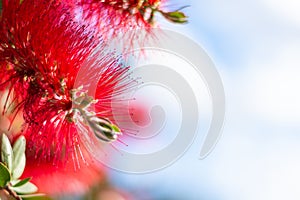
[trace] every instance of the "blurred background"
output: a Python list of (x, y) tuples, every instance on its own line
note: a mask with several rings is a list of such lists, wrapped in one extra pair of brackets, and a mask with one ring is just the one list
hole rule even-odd
[(199, 0), (191, 0), (181, 1), (169, 1), (168, 6), (177, 8), (183, 5), (190, 5), (185, 11), (189, 17), (189, 23), (185, 26), (163, 23), (162, 27), (177, 31), (189, 37), (200, 45), (212, 59), (222, 78), (226, 95), (226, 119), (222, 136), (216, 147), (207, 158), (200, 160), (199, 153), (203, 140), (201, 139), (206, 133), (209, 122), (200, 120), (198, 136), (191, 147), (179, 160), (170, 166), (156, 172), (145, 174), (131, 174), (110, 170), (109, 175), (109, 180), (114, 187), (131, 194), (138, 200), (227, 200), (237, 199), (246, 200), (259, 200), (300, 199), (299, 183), (300, 179), (300, 90), (300, 65), (300, 1), (294, 0), (281, 1), (277, 0), (258, 0), (246, 1), (230, 0), (226, 1), (216, 0), (205, 1)]

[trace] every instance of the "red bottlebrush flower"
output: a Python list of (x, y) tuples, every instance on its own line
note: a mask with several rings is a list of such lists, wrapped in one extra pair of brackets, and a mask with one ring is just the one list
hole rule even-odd
[(126, 1), (120, 0), (113, 1), (109, 0), (82, 0), (78, 1), (74, 0), (67, 0), (75, 13), (76, 13), (78, 19), (88, 20), (89, 23), (94, 24), (98, 24), (101, 28), (99, 29), (112, 32), (116, 32), (122, 29), (126, 29), (124, 30), (140, 27), (150, 27), (152, 22), (146, 19), (146, 9), (157, 9), (162, 0), (141, 1), (139, 0), (130, 0)]
[(162, 0), (118, 0), (114, 1), (110, 0), (102, 0), (104, 1), (96, 0), (81, 0), (79, 4), (83, 7), (83, 14), (87, 17), (92, 17), (93, 14), (96, 13), (98, 17), (98, 22), (100, 26), (105, 26), (110, 29), (118, 31), (118, 30), (122, 29), (126, 30), (139, 27), (144, 28), (148, 28), (152, 26), (154, 22), (153, 19), (155, 11), (160, 11), (159, 7), (161, 6)]
[[(75, 22), (69, 12), (69, 7), (59, 1), (24, 0), (4, 0), (2, 16), (0, 20), (0, 67), (1, 89), (9, 88), (8, 97), (12, 97), (13, 101), (7, 107), (12, 107), (23, 112), (23, 116), (25, 121), (22, 134), (27, 138), (27, 156), (28, 164), (24, 176), (33, 176), (33, 182), (37, 184), (43, 192), (54, 193), (60, 190), (66, 192), (76, 192), (76, 184), (69, 184), (71, 180), (76, 180), (82, 184), (90, 184), (102, 176), (99, 164), (93, 160), (93, 149), (98, 147), (98, 139), (109, 142), (117, 139), (120, 131), (110, 120), (106, 119), (111, 117), (110, 103), (121, 93), (135, 83), (128, 77), (128, 68), (124, 68), (113, 54), (104, 51), (102, 45), (92, 32)], [(91, 84), (95, 84), (96, 97), (92, 98), (87, 89)], [(87, 65), (89, 69), (82, 69), (85, 73), (81, 77), (80, 70)], [(100, 50), (95, 53), (91, 54), (96, 45)], [(76, 83), (77, 78), (84, 81)], [(97, 112), (92, 111), (95, 105)], [(67, 184), (71, 187), (61, 187)], [(43, 183), (50, 181), (48, 185)]]
[(175, 23), (183, 23), (187, 22), (187, 16), (180, 11), (183, 7), (175, 11), (169, 12), (165, 11), (164, 5), (166, 0), (78, 0), (67, 0), (73, 9), (74, 14), (79, 21), (89, 26), (93, 29), (97, 28), (99, 32), (105, 41), (111, 44), (114, 38), (119, 48), (121, 46), (122, 50), (130, 50), (143, 44), (143, 41), (149, 39), (147, 38), (155, 39), (156, 35), (151, 34), (152, 27), (156, 27), (155, 19), (155, 14), (159, 13), (168, 20)]

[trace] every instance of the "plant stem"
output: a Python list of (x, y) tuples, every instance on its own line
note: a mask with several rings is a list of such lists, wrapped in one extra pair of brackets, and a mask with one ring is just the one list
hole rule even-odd
[(22, 198), (14, 191), (7, 185), (8, 186), (6, 186), (2, 188), (0, 188), (0, 190), (3, 190), (9, 193), (7, 194), (9, 195), (16, 199), (17, 200), (22, 200)]

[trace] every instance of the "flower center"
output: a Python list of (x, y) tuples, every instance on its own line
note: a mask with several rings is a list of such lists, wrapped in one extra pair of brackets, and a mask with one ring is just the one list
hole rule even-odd
[(94, 133), (96, 137), (102, 141), (109, 142), (111, 142), (117, 140), (118, 136), (122, 134), (120, 129), (114, 124), (109, 120), (103, 117), (97, 116), (96, 112), (90, 111), (90, 109), (91, 105), (97, 103), (97, 99), (95, 101), (93, 97), (87, 95), (87, 93), (83, 92), (79, 92), (79, 90), (73, 90), (71, 91), (72, 97), (72, 101), (73, 105), (71, 111), (70, 109), (69, 117), (69, 121), (72, 122), (78, 123), (78, 119), (79, 120), (89, 127), (90, 130)]

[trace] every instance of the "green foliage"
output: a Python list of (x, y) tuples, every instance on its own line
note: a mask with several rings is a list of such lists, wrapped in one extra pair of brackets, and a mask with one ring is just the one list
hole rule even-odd
[(24, 136), (20, 136), (16, 141), (13, 146), (13, 159), (12, 164), (13, 162), (12, 171), (12, 175), (13, 179), (18, 179), (22, 174), (25, 168), (26, 160), (25, 154), (26, 142)]
[(12, 147), (9, 140), (7, 136), (3, 133), (1, 137), (1, 145), (0, 180), (0, 188), (9, 191), (13, 191), (23, 199), (45, 199), (45, 194), (32, 194), (38, 191), (37, 186), (30, 182), (31, 178), (27, 178), (20, 180), (20, 178), (25, 168), (26, 160), (25, 154), (26, 142), (25, 137), (21, 136), (17, 139)]
[(19, 186), (15, 186), (11, 187), (13, 190), (19, 194), (31, 194), (37, 192), (38, 188), (32, 183), (27, 181), (26, 183)]
[(1, 159), (2, 163), (4, 163), (9, 170), (10, 172), (12, 168), (13, 153), (12, 148), (10, 142), (8, 138), (5, 134), (2, 134), (1, 152)]
[(11, 180), (11, 176), (8, 168), (2, 163), (0, 163), (0, 187), (2, 188), (6, 186), (10, 181)]
[(14, 187), (18, 187), (22, 186), (28, 182), (29, 182), (31, 178), (26, 178), (24, 179), (19, 181), (12, 186)]
[(46, 196), (45, 194), (31, 194), (29, 195), (18, 195), (24, 200), (51, 200), (51, 198)]

